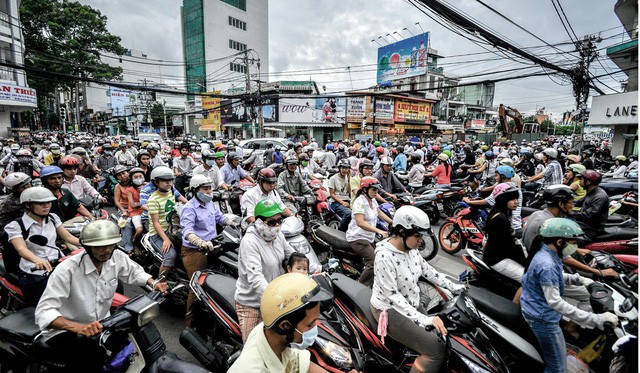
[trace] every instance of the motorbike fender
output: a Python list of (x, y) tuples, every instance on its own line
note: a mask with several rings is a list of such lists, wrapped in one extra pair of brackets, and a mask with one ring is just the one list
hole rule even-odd
[(188, 373), (205, 373), (209, 371), (197, 365), (180, 360), (168, 352), (163, 355), (159, 359), (152, 363), (148, 370), (149, 373), (182, 373), (180, 372)]
[(478, 226), (472, 221), (467, 219), (460, 219), (460, 227), (463, 232), (467, 234), (469, 241), (476, 244), (481, 244), (484, 236), (482, 232)]
[(322, 201), (317, 204), (316, 207), (318, 213), (322, 213), (324, 211), (328, 211), (329, 209), (329, 204), (326, 202)]
[(615, 241), (596, 242), (590, 243), (584, 246), (584, 249), (595, 251), (603, 251), (611, 253), (629, 253), (633, 251), (638, 249), (628, 245), (627, 246), (628, 240), (619, 240)]

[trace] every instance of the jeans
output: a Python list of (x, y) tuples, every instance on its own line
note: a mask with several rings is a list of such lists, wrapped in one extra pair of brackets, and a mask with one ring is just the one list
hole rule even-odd
[(120, 242), (120, 244), (123, 248), (125, 252), (130, 253), (131, 253), (134, 248), (133, 245), (132, 238), (135, 230), (133, 224), (131, 220), (128, 220), (125, 226), (122, 230), (122, 238)]
[(532, 319), (523, 314), (524, 318), (530, 326), (537, 339), (539, 341), (545, 365), (544, 373), (562, 373), (566, 372), (566, 345), (563, 333), (558, 323), (551, 323), (536, 319)]
[(36, 307), (43, 293), (46, 288), (49, 276), (36, 275), (27, 273), (19, 269), (19, 285), (21, 290), (22, 290), (25, 301), (25, 305), (28, 307)]
[(350, 209), (337, 202), (331, 202), (331, 208), (336, 214), (340, 218), (340, 222), (339, 229), (341, 231), (346, 232), (349, 224), (351, 220), (351, 215), (352, 213)]
[[(167, 253), (162, 254), (163, 256), (162, 266), (169, 267), (174, 267), (177, 256), (177, 253), (172, 244), (170, 248)], [(153, 234), (155, 235), (150, 236), (149, 240), (154, 250), (159, 253), (163, 253), (162, 252), (163, 239), (157, 234)]]

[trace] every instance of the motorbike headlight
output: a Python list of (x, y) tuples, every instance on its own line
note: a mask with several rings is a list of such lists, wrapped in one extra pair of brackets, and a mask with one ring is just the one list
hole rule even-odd
[(301, 242), (289, 242), (290, 245), (298, 252), (302, 254), (307, 254), (311, 251), (311, 247), (308, 243), (304, 241), (299, 241)]
[(477, 373), (491, 373), (490, 371), (485, 369), (481, 367), (477, 364), (469, 359), (463, 356), (459, 356), (462, 360), (472, 372)]
[(349, 370), (353, 368), (352, 361), (352, 356), (347, 348), (334, 343), (322, 338), (318, 337), (317, 336), (316, 341), (319, 346), (324, 354), (328, 357), (332, 359), (335, 364), (342, 370)]

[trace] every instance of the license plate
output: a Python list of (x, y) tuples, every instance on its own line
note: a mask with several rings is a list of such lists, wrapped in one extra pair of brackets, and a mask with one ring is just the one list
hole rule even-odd
[(437, 203), (437, 206), (439, 210), (443, 210), (443, 204), (441, 203)]

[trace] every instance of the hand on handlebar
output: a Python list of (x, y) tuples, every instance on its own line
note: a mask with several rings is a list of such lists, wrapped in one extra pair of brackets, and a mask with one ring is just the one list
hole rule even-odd
[(87, 337), (91, 337), (97, 335), (101, 333), (103, 329), (103, 325), (98, 321), (94, 321), (88, 324), (79, 324), (71, 330), (76, 333)]
[(287, 200), (288, 199), (293, 202), (295, 201), (295, 196), (294, 196), (290, 194), (290, 195), (287, 196)]
[(163, 282), (154, 282), (153, 289), (158, 291), (164, 294), (165, 293), (168, 291), (168, 286), (167, 282)]
[(614, 279), (618, 279), (619, 277), (619, 273), (614, 270), (615, 269), (608, 268), (606, 269), (601, 270), (601, 275), (604, 277), (613, 277)]
[(52, 272), (53, 269), (50, 262), (41, 258), (38, 258), (38, 260), (34, 262), (37, 271), (38, 270), (44, 270), (47, 272)]
[(435, 317), (434, 317), (432, 321), (432, 325), (436, 332), (437, 333), (443, 336), (447, 336), (447, 330), (441, 318), (437, 316)]

